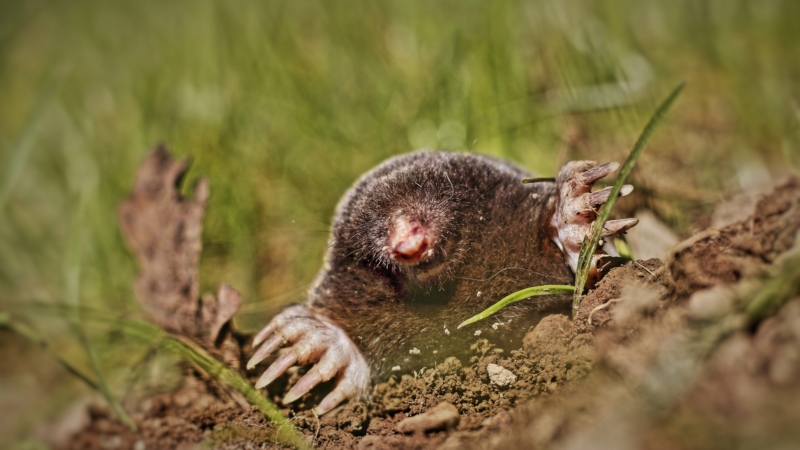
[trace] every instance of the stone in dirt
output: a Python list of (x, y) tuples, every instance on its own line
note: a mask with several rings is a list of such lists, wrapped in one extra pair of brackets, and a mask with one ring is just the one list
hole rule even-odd
[(411, 433), (433, 431), (453, 428), (458, 425), (460, 418), (459, 413), (456, 407), (450, 403), (446, 402), (442, 402), (433, 408), (422, 414), (404, 419), (397, 426), (397, 430), (403, 433)]
[(491, 363), (487, 365), (487, 370), (491, 383), (498, 386), (503, 387), (510, 385), (516, 381), (517, 377), (512, 372), (505, 368), (501, 366), (496, 364)]

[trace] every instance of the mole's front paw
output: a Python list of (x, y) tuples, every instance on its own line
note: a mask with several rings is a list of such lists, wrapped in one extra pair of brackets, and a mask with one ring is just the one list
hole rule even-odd
[(280, 355), (267, 369), (256, 384), (256, 388), (264, 388), (291, 367), (297, 365), (315, 364), (291, 389), (283, 400), (284, 405), (295, 401), (319, 383), (329, 380), (335, 377), (337, 381), (335, 389), (327, 395), (314, 411), (320, 415), (328, 412), (344, 400), (355, 397), (365, 397), (370, 387), (369, 367), (357, 347), (340, 328), (322, 316), (304, 306), (298, 305), (287, 308), (279, 314), (262, 330), (254, 337), (254, 347), (260, 346), (247, 365), (249, 371), (275, 351), (283, 347)]
[[(574, 161), (566, 164), (558, 174), (557, 181), (558, 201), (552, 223), (558, 234), (553, 238), (562, 250), (573, 272), (577, 270), (578, 258), (584, 237), (591, 237), (591, 229), (601, 207), (609, 198), (612, 188), (610, 186), (592, 193), (591, 188), (596, 181), (605, 177), (619, 168), (619, 163), (611, 162), (601, 165), (594, 161)], [(607, 237), (624, 232), (637, 224), (637, 219), (608, 220), (604, 226), (602, 236)], [(599, 266), (603, 265), (602, 259), (610, 257), (599, 249), (593, 257), (589, 278), (589, 286), (600, 277)], [(620, 196), (625, 196), (633, 190), (632, 185), (624, 185), (620, 192)]]

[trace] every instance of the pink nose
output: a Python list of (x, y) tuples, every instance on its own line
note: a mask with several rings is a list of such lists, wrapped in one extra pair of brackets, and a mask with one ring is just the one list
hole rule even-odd
[(394, 227), (390, 233), (388, 246), (394, 259), (405, 262), (414, 263), (419, 262), (431, 255), (429, 249), (431, 240), (429, 231), (426, 227), (416, 220), (410, 221), (403, 216), (395, 220)]

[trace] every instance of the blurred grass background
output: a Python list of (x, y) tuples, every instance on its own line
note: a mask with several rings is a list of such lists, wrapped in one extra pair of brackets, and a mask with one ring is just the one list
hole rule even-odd
[[(331, 2), (312, 0), (247, 2), (179, 1), (40, 1), (0, 2), (0, 243), (0, 306), (34, 301), (63, 303), (71, 272), (67, 252), (71, 238), (80, 248), (79, 298), (82, 305), (135, 314), (138, 310), (131, 285), (137, 269), (117, 230), (116, 207), (129, 191), (137, 164), (156, 143), (164, 141), (175, 154), (194, 158), (187, 189), (201, 176), (210, 178), (212, 193), (205, 222), (201, 285), (206, 292), (225, 280), (242, 292), (246, 302), (237, 324), (253, 330), (284, 305), (299, 301), (320, 266), (332, 211), (341, 194), (363, 172), (389, 156), (424, 147), (477, 152), (507, 157), (542, 175), (553, 175), (569, 159), (623, 160), (657, 102), (682, 79), (688, 87), (641, 158), (632, 178), (639, 196), (629, 207), (648, 206), (683, 235), (707, 224), (710, 211), (724, 196), (797, 167), (800, 144), (800, 3), (790, 0), (629, 0), (365, 1)], [(80, 393), (62, 369), (7, 332), (3, 332), (0, 430), (16, 439)], [(123, 392), (132, 366), (148, 349), (135, 349), (112, 334), (88, 331), (111, 384)], [(78, 367), (88, 368), (88, 361), (63, 320), (33, 319), (56, 350)]]

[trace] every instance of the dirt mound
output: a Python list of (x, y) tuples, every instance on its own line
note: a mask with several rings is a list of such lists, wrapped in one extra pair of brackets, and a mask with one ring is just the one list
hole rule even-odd
[[(729, 448), (734, 442), (741, 448), (787, 447), (799, 441), (800, 384), (800, 246), (795, 242), (800, 226), (800, 182), (794, 178), (760, 201), (752, 217), (722, 229), (705, 231), (681, 244), (666, 260), (638, 261), (612, 271), (585, 299), (575, 322), (560, 314), (547, 317), (527, 333), (520, 349), (508, 352), (493, 347), (485, 340), (475, 340), (469, 361), (445, 357), (437, 366), (392, 378), (375, 386), (371, 404), (351, 402), (319, 418), (309, 409), (320, 400), (324, 385), (296, 403), (297, 412), (283, 410), (317, 448), (411, 449), (579, 447), (604, 448)], [(258, 411), (244, 409), (230, 396), (190, 371), (181, 390), (137, 402), (131, 412), (140, 429), (134, 433), (113, 421), (102, 407), (93, 409), (91, 424), (75, 436), (68, 448), (173, 448), (196, 443), (224, 448), (279, 448), (273, 427)], [(458, 417), (444, 425), (425, 419), (413, 427), (399, 426), (407, 418), (421, 415), (435, 407), (457, 411)], [(269, 390), (276, 402), (303, 372), (295, 370)], [(397, 429), (417, 429), (405, 434)]]

